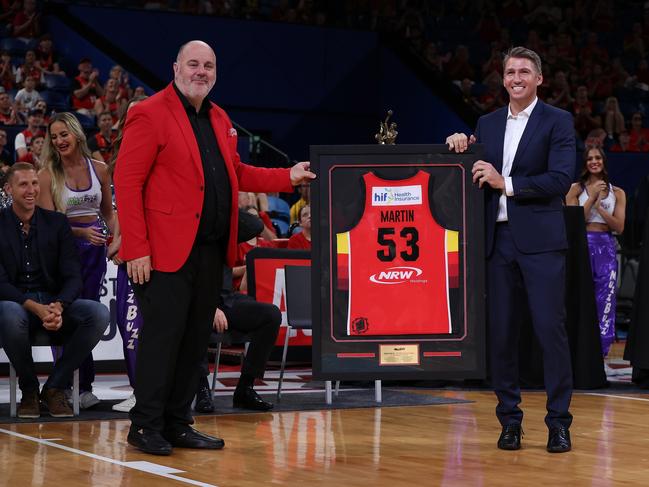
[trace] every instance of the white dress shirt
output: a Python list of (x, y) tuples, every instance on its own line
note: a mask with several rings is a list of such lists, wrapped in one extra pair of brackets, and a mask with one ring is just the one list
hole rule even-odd
[(539, 98), (535, 97), (531, 104), (514, 116), (511, 111), (511, 105), (509, 105), (504, 139), (503, 152), (503, 161), (501, 174), (504, 178), (505, 182), (505, 189), (499, 199), (499, 206), (497, 218), (497, 222), (503, 222), (508, 220), (507, 211), (507, 196), (513, 196), (514, 192), (512, 179), (509, 175), (511, 171), (514, 158), (523, 133), (533, 110)]

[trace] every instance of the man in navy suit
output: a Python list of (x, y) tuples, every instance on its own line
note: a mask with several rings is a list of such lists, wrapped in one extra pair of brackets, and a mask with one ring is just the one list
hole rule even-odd
[[(95, 301), (78, 299), (82, 285), (80, 262), (68, 220), (64, 214), (42, 209), (36, 206), (39, 184), (35, 168), (30, 163), (15, 163), (8, 171), (6, 189), (13, 201), (11, 206), (0, 211), (0, 323), (0, 334), (3, 348), (18, 374), (22, 397), (18, 412), (20, 418), (35, 418), (40, 416), (39, 399), (43, 399), (52, 417), (69, 417), (74, 415), (63, 393), (72, 379), (72, 375), (99, 341), (109, 322), (109, 312), (105, 306)], [(45, 330), (54, 344), (66, 344), (62, 356), (57, 361), (39, 397), (39, 385), (31, 353), (30, 336), (37, 330)]]
[(569, 429), (572, 419), (569, 409), (572, 392), (571, 360), (565, 328), (565, 253), (567, 245), (562, 207), (574, 173), (576, 155), (572, 114), (544, 103), (537, 98), (537, 88), (542, 82), (541, 60), (535, 52), (522, 47), (514, 47), (505, 55), (503, 81), (510, 98), (509, 105), (480, 118), (474, 136), (455, 133), (445, 140), (451, 150), (462, 152), (475, 141), (484, 145), (484, 160), (477, 161), (472, 168), (473, 179), (485, 192), (489, 349), (492, 381), (498, 400), (496, 412), (503, 429), (497, 447), (507, 450), (520, 449), (522, 411), (518, 406), (521, 400), (518, 379), (518, 346), (519, 332), (516, 313), (516, 287), (522, 285), (527, 293), (534, 330), (543, 350), (544, 374), (547, 397), (547, 413), (545, 421), (549, 429), (547, 448), (549, 452), (565, 452), (571, 449)]

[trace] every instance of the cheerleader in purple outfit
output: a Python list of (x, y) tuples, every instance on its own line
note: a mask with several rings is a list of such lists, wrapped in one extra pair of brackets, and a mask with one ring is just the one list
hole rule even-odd
[[(113, 211), (110, 178), (107, 165), (102, 162), (91, 159), (84, 132), (76, 117), (70, 113), (58, 113), (49, 122), (42, 159), (45, 167), (38, 173), (41, 190), (38, 204), (43, 208), (65, 213), (69, 220), (75, 239), (81, 262), (83, 285), (82, 294), (78, 297), (99, 301), (99, 294), (106, 270), (106, 237), (100, 221), (101, 216), (111, 234), (115, 231), (116, 220)], [(100, 401), (92, 393), (92, 385), (95, 375), (92, 353), (83, 363), (80, 368), (81, 408), (89, 408)], [(56, 357), (57, 350), (53, 349)]]
[(584, 207), (587, 235), (599, 322), (601, 343), (603, 356), (606, 357), (615, 338), (616, 299), (618, 267), (615, 242), (612, 232), (622, 234), (624, 227), (626, 199), (624, 191), (610, 183), (606, 166), (606, 156), (600, 148), (590, 148), (584, 154), (584, 165), (578, 182), (573, 184), (566, 198), (566, 204)]
[[(119, 258), (118, 253), (121, 243), (121, 236), (118, 221), (114, 237), (108, 248), (108, 256), (118, 268), (116, 290), (116, 320), (123, 344), (123, 349), (130, 386), (135, 388), (135, 377), (136, 357), (143, 320), (126, 269), (126, 264)], [(112, 176), (122, 137), (122, 131), (128, 111), (139, 102), (147, 98), (147, 96), (138, 96), (130, 100), (125, 111), (118, 124), (118, 136), (114, 145), (112, 158), (109, 164), (109, 171)], [(127, 399), (112, 406), (113, 410), (121, 412), (129, 412), (135, 404), (135, 397), (132, 393)]]

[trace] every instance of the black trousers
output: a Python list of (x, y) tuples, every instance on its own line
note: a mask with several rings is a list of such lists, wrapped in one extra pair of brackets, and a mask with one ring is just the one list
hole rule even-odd
[(515, 247), (511, 231), (507, 224), (498, 224), (495, 236), (495, 247), (492, 255), (487, 261), (489, 345), (492, 383), (498, 399), (496, 415), (503, 426), (513, 423), (522, 423), (523, 413), (519, 406), (521, 400), (519, 380), (519, 324), (514, 313), (517, 308), (517, 285), (524, 285), (527, 292), (533, 329), (542, 349), (545, 386), (547, 393), (547, 414), (545, 420), (548, 427), (562, 425), (569, 428), (573, 417), (569, 411), (572, 393), (572, 378), (571, 359), (565, 326), (565, 252), (559, 251), (531, 254), (523, 254)]
[(224, 254), (221, 246), (195, 244), (185, 264), (176, 272), (169, 273), (154, 271), (148, 284), (133, 286), (142, 313), (143, 323), (137, 355), (135, 386), (136, 406), (129, 412), (133, 428), (144, 428), (159, 431), (181, 429), (193, 423), (190, 408), (199, 381), (199, 369), (209, 337), (222, 283)]
[[(263, 378), (267, 362), (276, 340), (281, 322), (281, 313), (275, 305), (259, 302), (249, 296), (238, 293), (234, 293), (228, 297), (227, 302), (222, 308), (228, 322), (228, 328), (249, 335), (251, 340), (242, 367), (241, 374), (246, 374), (259, 379)], [(201, 367), (203, 375), (209, 375), (208, 359), (206, 353)]]

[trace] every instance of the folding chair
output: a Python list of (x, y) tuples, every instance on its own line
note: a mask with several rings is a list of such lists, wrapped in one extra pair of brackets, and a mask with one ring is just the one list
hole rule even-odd
[(228, 345), (242, 343), (244, 344), (244, 355), (247, 354), (250, 339), (248, 335), (234, 330), (228, 330), (223, 333), (212, 332), (209, 341), (208, 352), (215, 352), (214, 368), (211, 387), (212, 393), (215, 389), (215, 386), (218, 374), (218, 370), (220, 362), (220, 356), (222, 345)]
[[(281, 390), (287, 355), (289, 337), (292, 329), (312, 329), (311, 310), (311, 270), (310, 266), (303, 266), (287, 265), (285, 268), (285, 285), (287, 317), (287, 328), (282, 357), (277, 395), (277, 400), (279, 403), (281, 396)], [(326, 400), (327, 404), (331, 404), (332, 400), (331, 395), (331, 381), (326, 381), (325, 385), (326, 389)], [(339, 381), (336, 381), (335, 392), (336, 397), (338, 396), (339, 386)]]
[[(10, 417), (17, 417), (17, 386), (18, 384), (16, 371), (10, 361)], [(79, 382), (79, 370), (75, 368), (73, 375), (73, 412), (75, 416), (79, 415), (80, 404), (79, 395), (80, 397)], [(53, 344), (49, 336), (44, 329), (42, 330), (38, 330), (30, 337), (32, 346), (38, 346), (51, 347)]]

